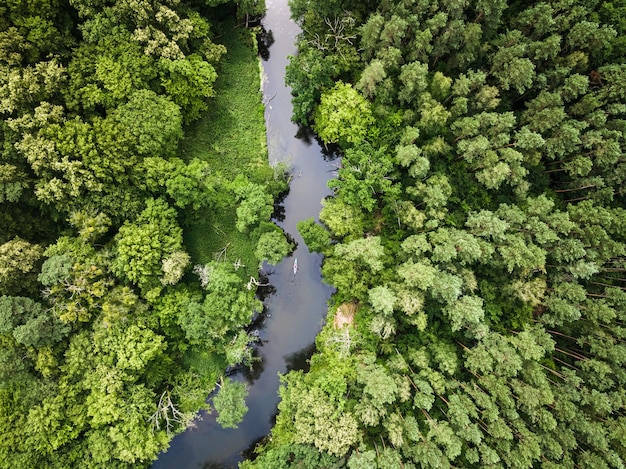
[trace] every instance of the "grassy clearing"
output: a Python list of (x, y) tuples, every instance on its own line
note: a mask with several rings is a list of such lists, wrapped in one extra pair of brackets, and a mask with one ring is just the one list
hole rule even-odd
[[(181, 147), (181, 156), (186, 159), (199, 158), (210, 162), (212, 169), (225, 181), (231, 181), (239, 174), (244, 174), (252, 181), (261, 183), (271, 180), (273, 172), (268, 163), (264, 114), (260, 89), (259, 65), (252, 34), (249, 30), (227, 25), (222, 40), (228, 52), (221, 62), (215, 86), (216, 96), (210, 103), (210, 108), (203, 117), (189, 128)], [(211, 210), (201, 214), (188, 214), (185, 221), (185, 243), (195, 263), (204, 263), (219, 256), (224, 260), (233, 263), (240, 260), (246, 267), (241, 274), (256, 275), (258, 266), (254, 254), (257, 240), (235, 230), (236, 208), (233, 200), (232, 206)]]

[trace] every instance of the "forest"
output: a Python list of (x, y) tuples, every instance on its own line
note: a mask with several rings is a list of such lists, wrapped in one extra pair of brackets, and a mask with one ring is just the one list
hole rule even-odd
[(324, 253), (323, 277), (337, 289), (307, 373), (295, 370), (281, 377), (279, 413), (271, 437), (258, 447), (256, 459), (244, 462), (240, 468), (327, 468), (370, 469), (471, 467), (476, 468), (625, 468), (626, 461), (626, 4), (623, 0), (364, 0), (290, 0), (291, 13), (303, 30), (286, 74), (293, 96), (295, 122), (312, 127), (326, 146), (342, 155), (341, 165), (330, 184), (335, 196), (324, 200), (319, 222), (304, 219), (298, 227), (310, 250)]
[(292, 248), (281, 230), (269, 221), (276, 197), (287, 188), (285, 170), (268, 164), (258, 62), (254, 35), (244, 27), (250, 17), (263, 12), (263, 2), (214, 0), (14, 0), (0, 3), (0, 468), (115, 468), (148, 467), (176, 433), (186, 428), (200, 409), (212, 408), (223, 427), (236, 426), (245, 410), (246, 385), (229, 380), (224, 370), (250, 362), (252, 341), (247, 326), (262, 307), (254, 295), (261, 262), (277, 263)]

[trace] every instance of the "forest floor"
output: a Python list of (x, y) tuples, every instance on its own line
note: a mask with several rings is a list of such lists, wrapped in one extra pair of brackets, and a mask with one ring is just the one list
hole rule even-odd
[[(241, 173), (254, 182), (263, 183), (273, 176), (273, 172), (268, 163), (264, 114), (260, 84), (259, 61), (252, 31), (227, 23), (224, 29), (235, 29), (220, 37), (227, 50), (218, 67), (218, 77), (214, 86), (217, 95), (211, 100), (209, 110), (186, 131), (186, 136), (180, 147), (181, 156), (187, 161), (197, 158), (209, 161), (215, 177), (227, 184)], [(224, 197), (231, 202), (222, 207), (211, 208), (204, 213), (188, 213), (185, 218), (185, 242), (194, 263), (205, 263), (215, 258), (233, 263), (238, 261), (245, 266), (245, 273), (256, 276), (258, 269), (254, 254), (256, 243), (248, 234), (239, 232), (236, 228), (236, 206), (232, 197)]]

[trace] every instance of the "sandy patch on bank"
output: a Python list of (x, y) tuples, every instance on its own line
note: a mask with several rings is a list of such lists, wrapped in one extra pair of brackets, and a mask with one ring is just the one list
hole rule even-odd
[(352, 325), (354, 322), (354, 316), (358, 306), (354, 303), (343, 303), (338, 307), (334, 317), (333, 323), (334, 329), (340, 329), (347, 325)]

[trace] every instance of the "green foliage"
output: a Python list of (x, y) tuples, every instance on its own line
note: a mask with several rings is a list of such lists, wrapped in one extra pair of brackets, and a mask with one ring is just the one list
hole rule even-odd
[(286, 72), (286, 82), (292, 86), (292, 101), (293, 109), (292, 120), (304, 124), (310, 124), (310, 115), (321, 96), (323, 89), (332, 87), (333, 83), (331, 77), (337, 73), (337, 67), (332, 59), (333, 56), (326, 55), (320, 50), (313, 48), (305, 48), (297, 55), (292, 57)]
[(2, 164), (0, 167), (0, 203), (9, 202), (18, 202), (24, 190), (27, 186), (25, 175), (20, 172), (16, 166), (8, 164)]
[[(625, 241), (623, 203), (624, 103), (622, 54), (615, 49), (624, 41), (620, 6), (615, 2), (532, 2), (391, 2), (365, 7), (355, 24), (360, 62), (343, 75), (323, 64), (311, 50), (336, 32), (330, 19), (342, 2), (312, 6), (296, 1), (294, 15), (304, 25), (299, 47), (305, 59), (294, 58), (290, 66), (296, 119), (302, 121), (302, 108), (313, 109), (314, 127), (323, 141), (338, 143), (344, 158), (336, 179), (329, 183), (335, 194), (325, 202), (320, 217), (328, 231), (309, 220), (301, 224), (302, 235), (324, 252), (323, 277), (338, 289), (335, 298), (342, 312), (321, 331), (309, 374), (290, 373), (283, 379), (282, 400), (273, 437), (263, 452), (269, 457), (296, 444), (307, 444), (344, 457), (348, 467), (526, 467), (623, 466), (626, 453), (617, 433), (624, 402), (611, 398), (624, 392), (623, 355), (621, 350)], [(323, 402), (335, 402), (336, 415), (353, 417), (360, 437), (339, 450), (326, 444), (327, 428), (306, 426), (313, 414), (327, 422)], [(338, 354), (342, 358), (341, 385), (325, 387), (321, 382), (336, 381)], [(310, 86), (309, 65), (315, 64), (320, 90)], [(329, 49), (324, 64), (339, 62), (341, 53)], [(355, 315), (344, 325), (346, 305), (354, 305)], [(295, 395), (307, 402), (305, 410)]]
[(31, 347), (40, 347), (60, 341), (68, 333), (69, 328), (48, 312), (43, 310), (42, 305), (28, 298), (0, 296), (0, 334), (12, 334), (17, 343)]
[(158, 157), (147, 157), (141, 163), (141, 168), (144, 173), (144, 182), (146, 189), (153, 193), (166, 192), (176, 206), (180, 208), (190, 208), (197, 210), (215, 203), (216, 196), (215, 187), (217, 183), (208, 164), (202, 160), (196, 159), (191, 160), (187, 165), (181, 159), (173, 158), (166, 159)]
[(310, 252), (323, 252), (330, 247), (330, 235), (324, 227), (318, 224), (316, 224), (314, 218), (309, 218), (309, 219), (298, 222), (297, 227), (298, 231), (304, 240)]
[(326, 453), (322, 452), (311, 446), (298, 444), (292, 444), (290, 445), (283, 445), (271, 449), (264, 453), (253, 462), (245, 461), (238, 466), (242, 469), (246, 469), (256, 467), (270, 467), (278, 469), (287, 469), (295, 467), (306, 469), (315, 469), (319, 468), (332, 469), (344, 467), (340, 459)]
[(213, 405), (218, 413), (217, 422), (224, 428), (236, 428), (243, 418), (248, 409), (244, 402), (247, 395), (247, 388), (245, 383), (237, 382), (226, 378), (226, 380), (222, 380), (220, 386), (218, 393), (213, 398)]
[[(35, 194), (39, 200), (63, 212), (70, 213), (76, 211), (95, 212), (102, 211), (112, 217), (119, 217), (121, 213), (137, 213), (144, 194), (135, 183), (138, 156), (131, 151), (132, 145), (130, 136), (123, 127), (109, 118), (96, 118), (92, 123), (84, 122), (80, 117), (60, 123), (51, 123), (34, 135), (27, 132), (16, 146), (26, 159), (38, 177), (35, 187)], [(109, 184), (114, 180), (121, 184), (120, 187)]]
[(64, 281), (69, 277), (72, 270), (73, 264), (72, 258), (68, 255), (64, 254), (51, 255), (43, 264), (39, 276), (38, 274), (38, 279), (41, 284), (45, 286), (50, 286), (60, 282)]
[(0, 66), (3, 73), (0, 79), (0, 113), (6, 117), (13, 117), (29, 111), (31, 103), (48, 100), (63, 87), (65, 79), (65, 69), (55, 57), (46, 62), (42, 61), (32, 66), (16, 67)]
[(167, 257), (163, 259), (161, 269), (163, 273), (161, 280), (162, 285), (174, 285), (180, 281), (190, 263), (190, 256), (184, 251), (174, 251)]
[(214, 67), (197, 55), (191, 55), (185, 58), (173, 60), (162, 58), (159, 63), (161, 75), (161, 84), (172, 101), (181, 108), (186, 123), (190, 122), (200, 117), (200, 113), (208, 108), (207, 99), (215, 95), (213, 84), (217, 76)]
[(351, 445), (358, 441), (357, 421), (352, 413), (342, 408), (341, 401), (337, 403), (328, 394), (318, 387), (308, 387), (302, 380), (302, 375), (293, 373), (283, 378), (284, 382), (287, 386), (282, 388), (280, 392), (282, 400), (278, 407), (281, 413), (288, 409), (293, 414), (292, 422), (278, 421), (276, 425), (278, 433), (287, 439), (283, 443), (297, 444), (310, 443), (314, 444), (316, 448), (336, 456), (344, 456)]
[(335, 248), (335, 254), (342, 257), (348, 261), (359, 262), (361, 266), (366, 267), (373, 273), (379, 273), (383, 268), (383, 264), (385, 253), (379, 237), (370, 237), (349, 242), (351, 243), (337, 245)]
[(332, 198), (322, 200), (322, 209), (320, 213), (320, 220), (328, 227), (332, 234), (338, 237), (342, 237), (363, 232), (364, 222), (364, 218), (357, 208), (353, 207), (339, 199)]
[(160, 156), (165, 157), (172, 156), (182, 135), (182, 116), (179, 108), (168, 99), (149, 90), (143, 89), (134, 92), (126, 103), (116, 108), (113, 116), (114, 120), (127, 129), (136, 140), (136, 150), (141, 155), (156, 157)]
[[(188, 425), (228, 363), (250, 357), (245, 327), (259, 305), (243, 279), (259, 265), (253, 251), (258, 244), (265, 257), (273, 258), (286, 248), (275, 237), (265, 236), (274, 195), (284, 187), (268, 165), (256, 53), (251, 47), (250, 33), (224, 26), (222, 39), (233, 49), (220, 69), (226, 77), (216, 83), (218, 63), (227, 48), (211, 41), (211, 18), (201, 15), (195, 2), (15, 1), (0, 7), (0, 125), (0, 199), (3, 226), (0, 244), (0, 373), (1, 467), (144, 467), (165, 449), (172, 436)], [(207, 292), (201, 290), (195, 276), (186, 275), (192, 262), (208, 262), (216, 248), (198, 249), (192, 242), (197, 219), (213, 224), (218, 218), (220, 229), (236, 258), (217, 269)], [(234, 179), (234, 170), (249, 177), (239, 188), (243, 194), (262, 197), (265, 206), (244, 235), (235, 229), (236, 194), (228, 190), (216, 191)], [(221, 397), (224, 423), (232, 426), (246, 410), (231, 398), (241, 393), (235, 388)], [(258, 13), (259, 3), (240, 4), (243, 13)], [(189, 127), (210, 106), (201, 126)], [(183, 143), (183, 123), (194, 136)], [(204, 137), (223, 150), (205, 145)]]
[(232, 185), (236, 200), (240, 203), (236, 210), (237, 216), (236, 228), (241, 232), (247, 232), (252, 227), (269, 218), (273, 210), (273, 199), (271, 195), (267, 193), (265, 187), (259, 184), (252, 183), (244, 176), (240, 175), (233, 181)]
[(371, 148), (369, 144), (362, 144), (347, 151), (343, 159), (343, 167), (339, 170), (337, 179), (330, 180), (328, 186), (336, 191), (345, 202), (352, 206), (361, 207), (371, 212), (377, 204), (379, 198), (386, 196), (395, 196), (395, 191), (391, 183), (393, 167), (391, 159), (384, 151)]
[[(68, 67), (69, 82), (67, 87), (64, 91), (68, 108), (74, 111), (82, 110), (87, 113), (95, 111), (99, 105), (109, 109), (113, 109), (127, 100), (138, 90), (149, 88), (151, 83), (156, 77), (155, 65), (152, 59), (144, 54), (139, 45), (130, 39), (130, 35), (127, 31), (105, 23), (101, 39), (82, 43), (74, 53)], [(114, 28), (112, 35), (110, 28)]]
[(256, 257), (261, 260), (265, 260), (271, 264), (278, 264), (294, 247), (288, 242), (283, 233), (277, 230), (272, 230), (272, 231), (262, 234), (259, 239), (255, 253)]
[[(200, 182), (206, 185), (208, 190), (204, 199), (211, 198), (211, 209), (200, 214), (187, 212), (183, 223), (186, 228), (185, 239), (188, 251), (196, 263), (206, 263), (216, 258), (241, 266), (238, 274), (247, 279), (257, 275), (259, 260), (255, 255), (259, 235), (269, 230), (260, 226), (241, 233), (237, 228), (237, 205), (234, 192), (230, 192), (231, 183), (240, 175), (245, 176), (249, 182), (262, 186), (250, 191), (262, 192), (263, 207), (248, 206), (249, 213), (262, 212), (263, 219), (258, 219), (257, 224), (266, 223), (273, 209), (272, 199), (285, 184), (274, 178), (274, 173), (267, 163), (265, 124), (260, 92), (260, 81), (257, 55), (251, 47), (251, 36), (249, 31), (234, 29), (232, 34), (226, 35), (222, 38), (227, 49), (226, 61), (222, 63), (215, 87), (219, 90), (205, 116), (188, 130), (188, 136), (181, 142), (181, 154), (189, 161), (195, 159), (211, 172), (203, 173)], [(200, 193), (195, 189), (189, 192), (192, 197)]]
[(206, 278), (206, 288), (208, 292), (203, 303), (191, 302), (185, 306), (178, 317), (178, 321), (190, 343), (196, 345), (211, 346), (223, 339), (231, 332), (236, 331), (250, 322), (254, 312), (261, 309), (260, 302), (254, 298), (252, 291), (246, 291), (243, 287), (244, 283), (238, 275), (231, 264), (212, 262), (203, 267), (202, 271)]
[(172, 255), (182, 247), (182, 231), (176, 220), (177, 212), (162, 199), (149, 199), (146, 203), (146, 207), (134, 223), (127, 223), (120, 228), (116, 238), (116, 255), (112, 265), (115, 272), (123, 278), (139, 286), (145, 293), (157, 285), (163, 266)]
[(323, 141), (327, 143), (338, 143), (344, 147), (361, 143), (371, 131), (371, 127), (374, 122), (369, 103), (349, 84), (338, 82), (333, 88), (322, 94), (319, 106), (315, 109), (313, 116), (315, 123), (313, 127)]
[(266, 12), (265, 0), (244, 0), (237, 3), (238, 9), (238, 15), (241, 16), (247, 15), (254, 16), (261, 16)]

